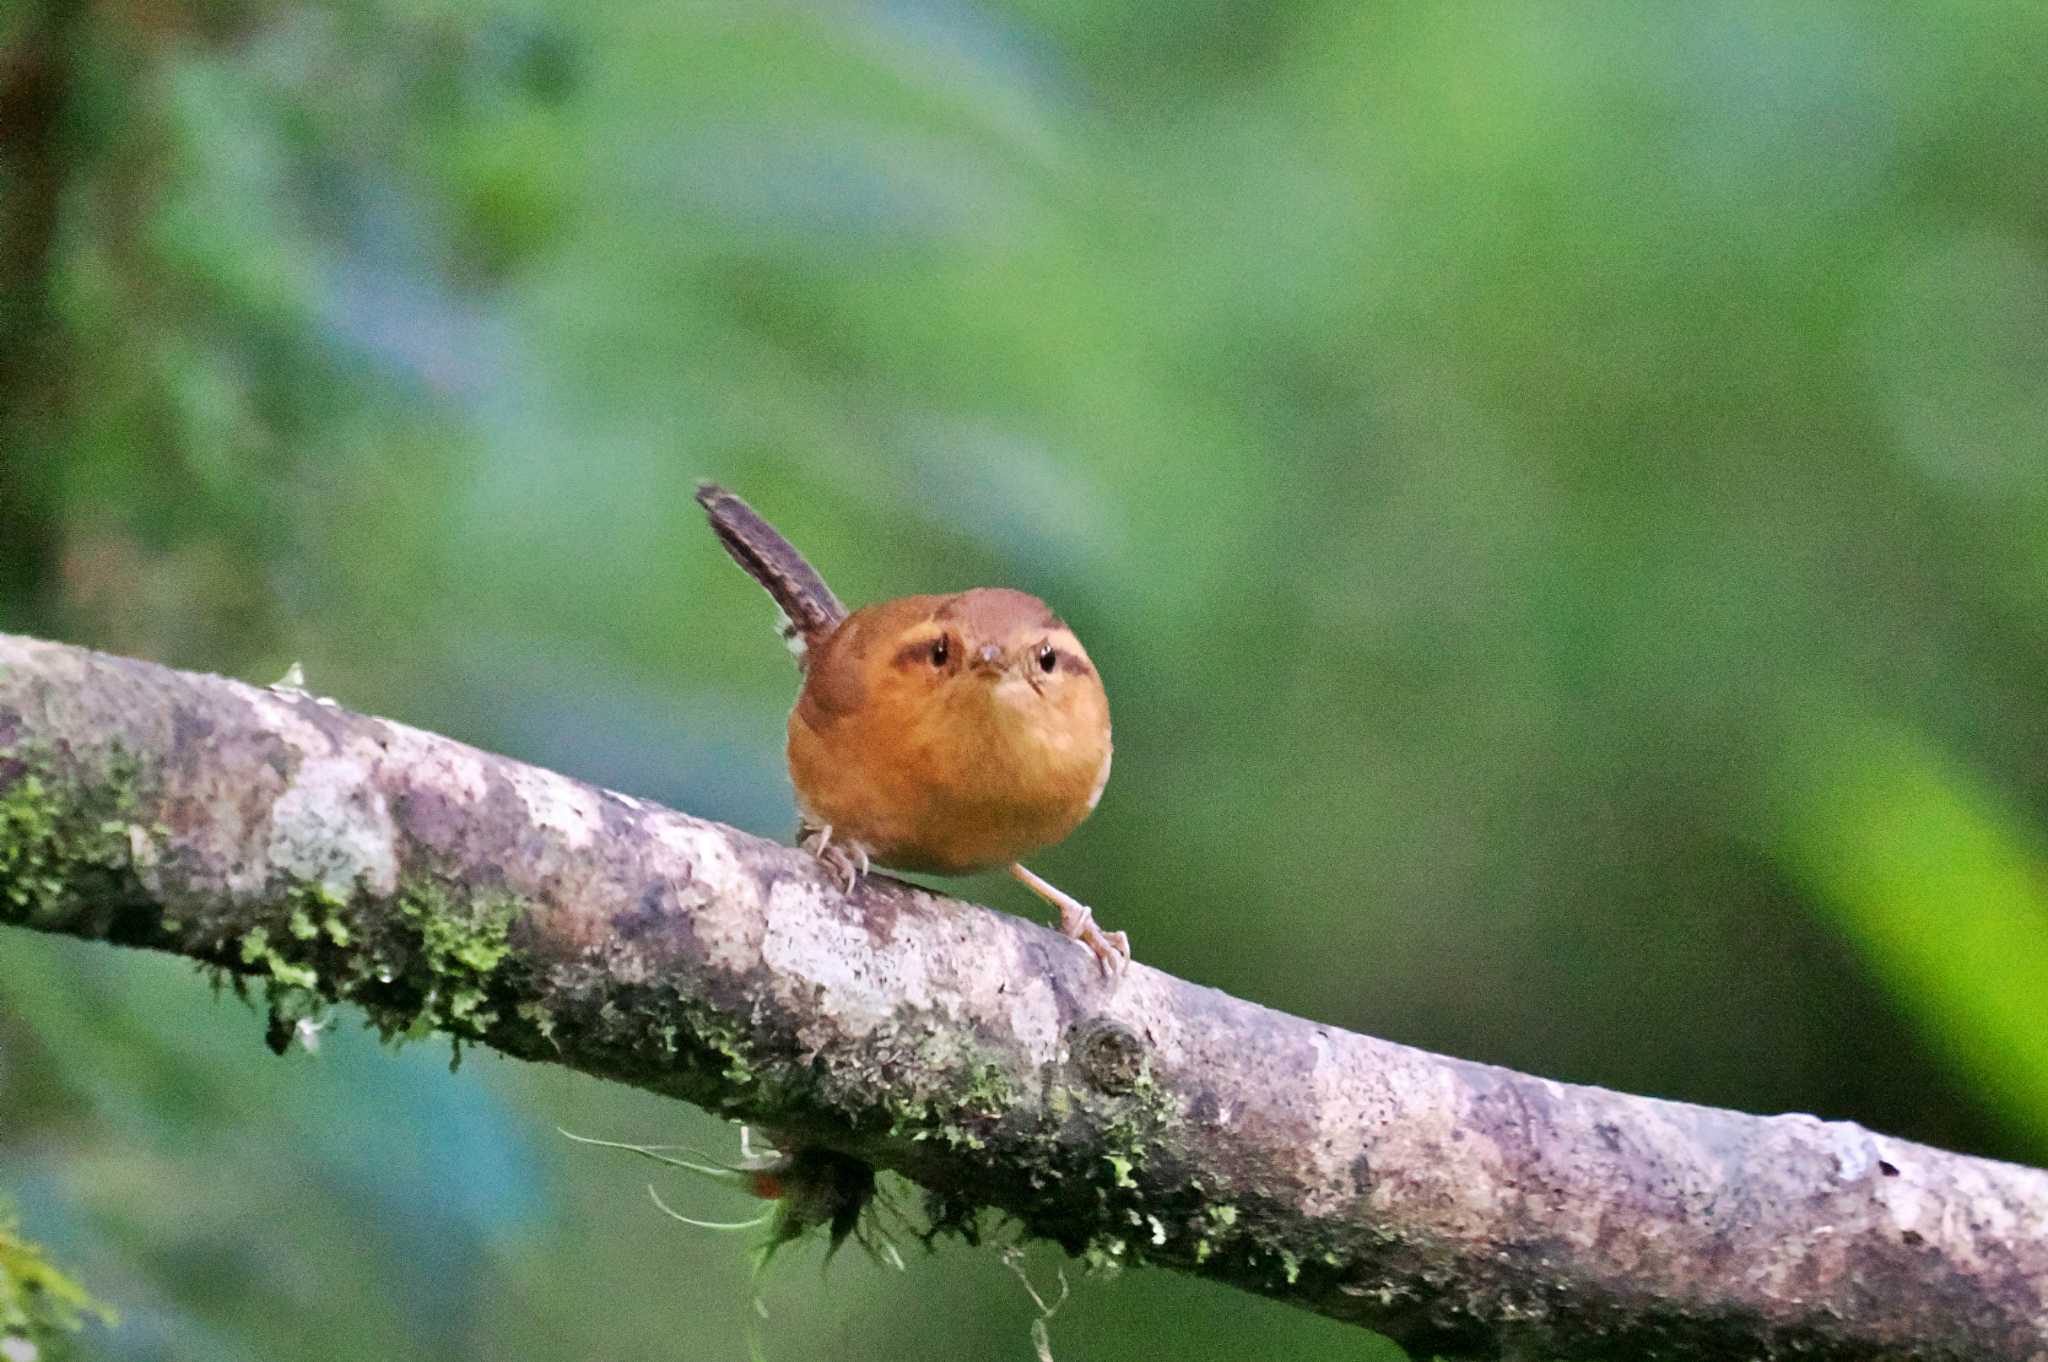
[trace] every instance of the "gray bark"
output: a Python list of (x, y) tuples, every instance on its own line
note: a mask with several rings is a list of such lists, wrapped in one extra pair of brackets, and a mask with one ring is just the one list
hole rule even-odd
[(311, 697), (0, 634), (0, 922), (169, 951), (264, 980), (286, 1019), (313, 994), (358, 1003), (386, 1031), (432, 1029), (685, 1099), (902, 1173), (925, 1187), (941, 1220), (965, 1228), (968, 1208), (995, 1207), (1075, 1253), (1198, 1273), (1388, 1333), (1415, 1350), (1486, 1356), (2007, 1358), (2048, 1362), (2048, 1173), (1953, 1154), (1802, 1115), (1760, 1117), (1573, 1086), (1425, 1053), (1279, 1013), (1137, 965), (1112, 986), (1083, 949), (1037, 925), (874, 876), (846, 894), (797, 851)]

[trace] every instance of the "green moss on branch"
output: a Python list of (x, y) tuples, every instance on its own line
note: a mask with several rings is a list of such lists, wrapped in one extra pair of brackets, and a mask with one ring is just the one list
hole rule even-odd
[(130, 870), (140, 847), (146, 848), (158, 832), (134, 822), (136, 763), (117, 753), (97, 778), (80, 786), (50, 775), (48, 761), (29, 751), (0, 754), (0, 920), (47, 929), (64, 927), (78, 918), (134, 897)]
[(404, 885), (390, 901), (342, 895), (321, 882), (281, 880), (250, 902), (171, 904), (148, 886), (166, 830), (139, 822), (141, 767), (118, 752), (95, 769), (68, 766), (41, 752), (20, 748), (0, 754), (0, 922), (180, 952), (236, 977), (262, 981), (271, 1016), (271, 1045), (282, 1049), (296, 1022), (319, 1015), (325, 1004), (355, 1002), (387, 1040), (443, 1032), (461, 1040), (480, 1040), (510, 1016), (544, 1033), (549, 1019), (534, 999), (514, 997), (507, 977), (512, 927), (527, 907), (515, 896), (499, 892), (466, 892), (426, 877)]

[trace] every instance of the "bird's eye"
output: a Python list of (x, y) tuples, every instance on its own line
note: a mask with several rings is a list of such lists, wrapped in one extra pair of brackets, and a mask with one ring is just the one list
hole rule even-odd
[(930, 655), (933, 666), (943, 667), (947, 664), (950, 654), (950, 637), (941, 635), (931, 646)]
[(1044, 672), (1051, 673), (1057, 665), (1058, 655), (1055, 649), (1049, 644), (1041, 644), (1037, 653), (1037, 660), (1039, 665)]

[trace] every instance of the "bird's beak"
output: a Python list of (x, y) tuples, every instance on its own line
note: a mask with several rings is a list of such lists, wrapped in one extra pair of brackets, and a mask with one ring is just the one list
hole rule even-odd
[(973, 654), (970, 661), (975, 670), (995, 674), (1003, 670), (1004, 656), (1002, 648), (997, 644), (982, 644)]

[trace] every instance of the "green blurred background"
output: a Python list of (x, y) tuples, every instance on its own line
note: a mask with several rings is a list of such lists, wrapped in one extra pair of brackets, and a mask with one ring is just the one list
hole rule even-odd
[[(1075, 623), (1111, 686), (1120, 755), (1099, 814), (1039, 866), (1131, 934), (1144, 961), (1316, 1019), (1565, 1079), (1760, 1111), (1807, 1110), (1978, 1153), (2048, 1161), (2048, 196), (2048, 12), (2036, 3), (1569, 5), (906, 0), (805, 6), (746, 0), (5, 1), (0, 20), (0, 626), (268, 682), (301, 658), (317, 691), (770, 836), (792, 825), (780, 727), (796, 683), (760, 594), (719, 552), (689, 498), (699, 476), (737, 487), (808, 550), (848, 600), (993, 582), (1037, 591)], [(733, 1132), (688, 1109), (479, 1053), (451, 1077), (438, 1047), (383, 1051), (345, 1016), (316, 1055), (269, 1056), (260, 1019), (178, 962), (0, 932), (0, 1198), (124, 1320), (83, 1336), (80, 1355), (124, 1359), (743, 1358), (747, 1284), (740, 1243), (661, 1219), (636, 1163), (564, 1142), (553, 1130), (733, 1148)], [(763, 1343), (771, 1359), (1029, 1359), (1030, 1302), (990, 1253), (954, 1248), (893, 1271), (792, 1253), (771, 1282)], [(1174, 1276), (1081, 1281), (1051, 1330), (1060, 1359), (1391, 1358), (1373, 1337)], [(748, 1209), (716, 1188), (665, 1183), (668, 1200), (714, 1218)], [(1042, 916), (1013, 885), (970, 881), (962, 892)]]

